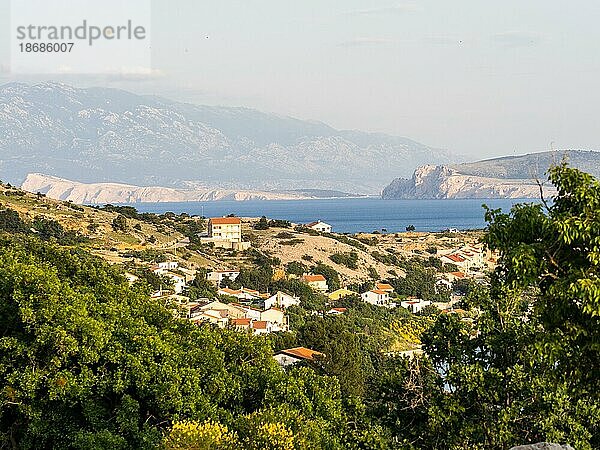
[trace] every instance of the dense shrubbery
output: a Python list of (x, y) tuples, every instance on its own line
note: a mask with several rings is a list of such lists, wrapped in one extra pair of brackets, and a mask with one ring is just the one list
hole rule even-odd
[[(0, 440), (11, 448), (157, 448), (174, 420), (191, 420), (201, 424), (211, 421), (236, 432), (237, 439), (249, 448), (262, 448), (263, 442), (284, 438), (296, 443), (307, 442), (322, 448), (351, 448), (360, 444), (354, 432), (368, 433), (367, 422), (344, 411), (336, 378), (317, 376), (312, 370), (299, 368), (286, 373), (279, 368), (271, 357), (272, 353), (265, 340), (207, 326), (200, 327), (172, 317), (172, 313), (126, 282), (117, 270), (79, 250), (70, 250), (43, 243), (35, 238), (14, 238), (0, 237), (0, 349), (0, 383), (1, 387)], [(180, 428), (176, 427), (167, 442), (174, 448)], [(348, 423), (365, 423), (349, 429)]]
[(343, 265), (351, 269), (358, 269), (358, 254), (355, 252), (349, 252), (347, 253), (337, 253), (333, 254), (329, 257), (334, 263), (338, 264)]
[(9, 209), (0, 210), (0, 231), (6, 231), (11, 233), (30, 234), (37, 234), (42, 240), (55, 240), (64, 245), (73, 245), (87, 241), (85, 237), (72, 230), (65, 230), (61, 224), (57, 221), (40, 216), (36, 216), (31, 223), (22, 219), (17, 211)]

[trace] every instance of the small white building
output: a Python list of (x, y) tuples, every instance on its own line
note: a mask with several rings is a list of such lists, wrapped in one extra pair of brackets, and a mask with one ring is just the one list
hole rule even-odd
[(390, 300), (388, 292), (376, 289), (374, 289), (361, 294), (361, 298), (366, 302), (376, 306), (390, 306)]
[(336, 316), (344, 314), (347, 312), (347, 308), (339, 307), (333, 307), (326, 312), (326, 314)]
[(214, 270), (207, 273), (206, 277), (208, 281), (215, 282), (219, 286), (223, 279), (227, 278), (233, 282), (239, 275), (241, 273), (237, 270)]
[(305, 225), (305, 227), (323, 233), (331, 233), (332, 231), (332, 226), (326, 223), (319, 220), (320, 221), (312, 222), (310, 223)]
[(178, 268), (179, 266), (178, 262), (170, 261), (166, 261), (168, 262), (160, 262), (157, 264), (160, 269), (169, 270), (173, 270)]
[(289, 317), (281, 310), (277, 308), (271, 308), (261, 312), (260, 317), (261, 321), (266, 321), (272, 325), (272, 331), (289, 331)]
[(422, 309), (432, 304), (432, 302), (428, 300), (416, 299), (409, 300), (401, 301), (400, 306), (406, 309), (415, 314), (421, 312)]
[(279, 291), (276, 294), (267, 299), (264, 303), (264, 308), (267, 309), (274, 307), (283, 308), (287, 308), (291, 306), (298, 306), (300, 303), (300, 298), (298, 297), (292, 296), (283, 292)]
[(173, 283), (174, 293), (179, 294), (184, 291), (184, 290), (186, 286), (186, 281), (185, 277), (175, 273), (168, 271), (164, 273), (164, 275), (169, 278), (170, 278)]

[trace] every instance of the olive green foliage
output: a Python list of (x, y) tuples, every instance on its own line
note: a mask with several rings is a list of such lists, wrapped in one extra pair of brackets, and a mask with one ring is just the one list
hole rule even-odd
[(488, 209), (486, 217), (490, 224), (485, 240), (488, 246), (502, 253), (489, 290), (479, 287), (470, 290), (465, 303), (481, 312), (474, 323), (462, 321), (458, 316), (441, 315), (436, 324), (424, 337), (425, 348), (436, 370), (442, 374), (446, 389), (433, 397), (429, 412), (428, 427), (438, 447), (500, 449), (527, 442), (548, 441), (569, 443), (578, 449), (600, 449), (600, 319), (600, 215), (600, 184), (589, 175), (562, 165), (550, 170), (550, 179), (559, 191), (551, 205), (529, 204), (516, 205), (508, 214)]
[(128, 221), (126, 217), (120, 214), (118, 216), (114, 218), (112, 222), (112, 226), (113, 230), (122, 232), (126, 232), (128, 228)]
[(6, 231), (11, 233), (28, 234), (35, 234), (43, 240), (55, 240), (64, 245), (73, 245), (86, 241), (86, 238), (75, 232), (70, 230), (65, 230), (61, 224), (57, 221), (40, 216), (36, 216), (31, 223), (21, 218), (18, 212), (8, 208), (0, 211), (0, 231)]
[[(80, 250), (44, 243), (36, 238), (0, 236), (0, 394), (0, 448), (107, 448), (157, 448), (172, 421), (215, 421), (233, 429), (244, 438), (279, 421), (276, 417), (289, 417), (286, 426), (297, 441), (304, 440), (325, 443), (322, 448), (350, 448), (355, 429), (348, 429), (336, 379), (320, 377), (307, 368), (285, 373), (275, 364), (267, 341), (231, 331), (202, 327), (174, 318), (171, 312), (147, 296), (146, 292), (130, 286), (118, 270)], [(273, 439), (286, 434), (275, 426)]]
[(343, 265), (351, 269), (358, 269), (358, 254), (355, 252), (348, 252), (346, 253), (334, 253), (329, 257), (334, 263), (338, 264)]

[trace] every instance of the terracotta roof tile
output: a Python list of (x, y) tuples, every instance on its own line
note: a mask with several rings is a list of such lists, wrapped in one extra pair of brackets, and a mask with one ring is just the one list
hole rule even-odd
[(323, 353), (310, 349), (303, 347), (298, 347), (294, 348), (282, 350), (279, 352), (285, 354), (303, 359), (310, 360), (314, 360), (314, 356), (322, 356)]
[(241, 224), (241, 219), (236, 217), (219, 217), (217, 218), (211, 218), (209, 219), (211, 224), (223, 225), (228, 224), (233, 225), (237, 224)]

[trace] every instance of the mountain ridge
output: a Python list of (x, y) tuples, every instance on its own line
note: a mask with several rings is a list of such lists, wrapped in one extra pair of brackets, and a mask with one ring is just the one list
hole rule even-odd
[(28, 173), (42, 173), (83, 182), (115, 182), (146, 186), (184, 187), (190, 183), (201, 183), (212, 188), (264, 190), (283, 189), (335, 189), (365, 194), (378, 192), (385, 181), (398, 173), (408, 175), (417, 166), (426, 163), (449, 163), (452, 158), (447, 152), (424, 145), (407, 138), (348, 130), (337, 130), (321, 122), (309, 121), (261, 112), (250, 108), (196, 105), (109, 88), (76, 88), (63, 84), (49, 82), (37, 84), (10, 83), (0, 87), (0, 177), (15, 183), (22, 181)]

